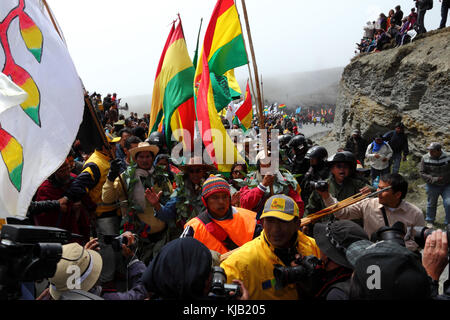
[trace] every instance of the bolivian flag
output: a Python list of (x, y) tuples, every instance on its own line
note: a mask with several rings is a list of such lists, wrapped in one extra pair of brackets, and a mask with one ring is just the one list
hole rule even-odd
[(194, 90), (197, 94), (197, 102), (196, 106), (197, 118), (200, 123), (200, 132), (207, 151), (211, 159), (220, 172), (230, 172), (231, 166), (238, 161), (242, 163), (245, 162), (239, 154), (234, 144), (227, 133), (218, 115), (215, 103), (211, 77), (215, 77), (215, 75), (221, 75), (234, 68), (248, 63), (237, 11), (233, 0), (218, 0), (206, 31), (202, 50), (195, 75)]
[[(195, 75), (194, 89), (196, 94), (199, 87), (200, 80), (204, 69), (202, 62), (202, 56), (206, 53), (209, 68), (209, 72), (213, 73), (218, 76), (223, 75), (230, 70), (248, 63), (247, 55), (240, 25), (238, 13), (233, 0), (218, 0), (214, 10), (205, 35), (203, 47), (200, 58), (197, 63)], [(232, 90), (241, 92), (236, 90), (234, 84), (234, 73), (225, 74), (229, 80), (229, 84)]]
[(245, 100), (236, 112), (236, 116), (237, 116), (241, 123), (245, 128), (245, 130), (248, 130), (251, 126), (251, 122), (253, 117), (253, 113), (251, 96), (248, 82), (247, 80), (246, 95)]
[(284, 104), (280, 104), (278, 108), (278, 109), (282, 109), (286, 108), (286, 105)]
[(184, 140), (184, 136), (178, 132), (174, 132), (177, 129), (186, 129), (190, 134), (190, 143), (191, 147), (194, 135), (195, 109), (192, 86), (195, 70), (188, 53), (180, 18), (178, 24), (175, 28), (176, 20), (173, 24), (161, 56), (157, 70), (153, 90), (152, 103), (150, 115), (150, 123), (149, 128), (150, 132), (161, 131), (161, 121), (164, 127), (167, 145), (171, 146), (171, 137), (173, 131), (175, 137), (178, 141)]

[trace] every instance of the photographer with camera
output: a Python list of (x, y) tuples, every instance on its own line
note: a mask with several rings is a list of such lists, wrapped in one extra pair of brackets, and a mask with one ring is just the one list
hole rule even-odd
[[(356, 168), (357, 162), (355, 156), (350, 151), (341, 151), (328, 158), (327, 163), (330, 168), (331, 175), (324, 183), (320, 184), (321, 181), (316, 182), (314, 186), (314, 190), (309, 198), (308, 203), (305, 210), (307, 214), (314, 213), (325, 208), (326, 206), (318, 191), (324, 191), (328, 190), (331, 195), (339, 201), (346, 199), (360, 192), (365, 193), (372, 191), (371, 187), (362, 179), (356, 176)], [(331, 218), (327, 216), (321, 219), (321, 222), (326, 222)], [(362, 221), (354, 221), (357, 223), (362, 224)]]
[(147, 292), (140, 279), (146, 267), (144, 263), (138, 260), (132, 250), (135, 248), (135, 237), (131, 232), (126, 232), (120, 236), (113, 239), (112, 245), (121, 251), (124, 262), (127, 266), (127, 286), (123, 292), (103, 288), (100, 283), (100, 274), (104, 264), (101, 256), (98, 252), (100, 248), (97, 238), (92, 239), (83, 247), (76, 243), (70, 243), (62, 246), (62, 256), (57, 265), (55, 274), (49, 279), (50, 285), (41, 295), (37, 300), (144, 300), (147, 296)]
[(421, 233), (415, 236), (423, 239), (417, 241), (424, 244), (422, 262), (398, 240), (384, 239), (375, 243), (364, 240), (358, 241), (349, 246), (346, 252), (347, 259), (354, 268), (350, 288), (350, 299), (364, 300), (427, 299), (449, 300), (449, 281), (444, 282), (444, 294), (438, 296), (439, 279), (448, 262), (448, 252), (447, 233), (440, 230), (432, 231), (424, 227)]
[[(256, 300), (292, 300), (304, 298), (298, 293), (296, 283), (306, 280), (315, 268), (319, 267), (318, 259), (320, 252), (314, 240), (299, 231), (300, 222), (299, 215), (300, 211), (295, 200), (285, 195), (274, 195), (266, 201), (261, 217), (263, 230), (260, 236), (245, 244), (233, 253), (220, 264), (229, 279), (240, 279), (249, 292), (249, 299)], [(295, 266), (294, 262), (298, 253), (304, 263), (299, 262), (301, 266), (293, 270), (294, 275), (300, 275), (293, 279), (289, 276), (286, 282), (276, 281), (274, 273), (284, 267)], [(285, 269), (281, 269), (283, 275)]]
[(150, 294), (152, 300), (204, 300), (214, 298), (222, 298), (244, 300), (248, 300), (248, 293), (241, 280), (233, 280), (232, 291), (227, 289), (224, 279), (223, 269), (216, 267), (211, 267), (213, 262), (210, 250), (203, 244), (194, 238), (190, 237), (186, 237), (173, 240), (165, 245), (151, 262), (142, 276), (142, 281)]
[[(391, 188), (379, 193), (377, 198), (368, 198), (342, 209), (334, 213), (335, 217), (339, 219), (363, 219), (363, 227), (366, 232), (370, 236), (383, 226), (387, 227), (392, 226), (395, 222), (400, 221), (408, 227), (421, 226), (425, 226), (424, 216), (421, 210), (416, 206), (404, 200), (408, 189), (408, 183), (399, 173), (390, 173), (382, 176), (378, 186), (378, 192), (388, 187)], [(329, 190), (325, 191), (318, 191), (327, 207), (337, 203), (336, 199), (330, 195)], [(418, 250), (418, 245), (412, 240), (406, 241), (406, 247), (413, 251)]]

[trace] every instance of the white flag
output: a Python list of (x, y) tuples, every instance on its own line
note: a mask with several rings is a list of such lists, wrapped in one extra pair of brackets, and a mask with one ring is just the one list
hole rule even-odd
[(1, 0), (0, 5), (0, 59), (3, 63), (1, 72), (29, 95), (24, 98), (19, 91), (15, 106), (11, 106), (11, 95), (5, 89), (0, 95), (0, 99), (6, 107), (0, 108), (0, 217), (13, 216), (25, 216), (29, 205), (38, 187), (64, 162), (78, 131), (82, 119), (84, 104), (84, 96), (81, 82), (65, 45), (61, 39), (44, 8), (39, 0)]

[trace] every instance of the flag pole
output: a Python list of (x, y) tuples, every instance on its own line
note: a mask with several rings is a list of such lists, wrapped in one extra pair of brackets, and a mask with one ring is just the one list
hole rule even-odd
[[(253, 83), (252, 74), (250, 66), (250, 61), (247, 65), (249, 74), (250, 84), (250, 88), (252, 96), (253, 97), (256, 99), (255, 91)], [(242, 34), (242, 35), (244, 42), (244, 47), (246, 52), (247, 58), (249, 57), (247, 47), (245, 43), (244, 34)], [(258, 119), (260, 118), (259, 111), (259, 110), (260, 109), (256, 108)], [(239, 22), (241, 28), (241, 32), (243, 30), (241, 22), (239, 17)], [(252, 111), (253, 109), (253, 103), (252, 105)], [(236, 9), (237, 11), (237, 7), (236, 5)], [(239, 16), (239, 12), (238, 15)], [(257, 106), (257, 103), (256, 104)]]
[(43, 3), (49, 15), (51, 21), (54, 27), (61, 39), (65, 42), (61, 34), (51, 11), (46, 1), (47, 0), (42, 0)]
[(258, 77), (258, 71), (256, 63), (254, 50), (253, 45), (250, 28), (248, 18), (245, 2), (245, 0), (241, 0), (241, 1), (243, 8), (244, 18), (246, 23), (246, 27), (247, 31), (249, 44), (251, 53), (254, 72), (256, 88), (257, 96), (257, 104), (260, 115), (260, 127), (264, 129), (264, 121), (262, 117), (262, 109), (261, 94), (260, 85)]
[[(255, 80), (257, 95), (257, 104), (259, 112), (259, 120), (261, 129), (265, 129), (263, 116), (262, 109), (261, 92), (260, 85), (258, 77), (258, 71), (255, 56), (252, 38), (249, 23), (245, 2), (245, 0), (241, 0), (246, 26), (248, 37), (249, 44), (252, 57), (253, 68), (254, 72)], [(267, 144), (263, 143), (264, 148), (265, 156), (268, 157), (268, 153)], [(271, 196), (273, 193), (273, 185), (271, 185), (270, 190)]]
[(265, 105), (264, 98), (264, 93), (263, 80), (262, 73), (261, 76), (261, 84), (262, 100), (263, 106)]

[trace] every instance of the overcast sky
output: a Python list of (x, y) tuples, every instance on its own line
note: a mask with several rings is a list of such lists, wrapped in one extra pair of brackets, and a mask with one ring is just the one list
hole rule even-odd
[[(80, 0), (75, 1), (47, 0), (64, 34), (71, 56), (87, 90), (91, 92), (97, 91), (103, 94), (115, 92), (121, 97), (151, 93), (157, 65), (170, 29), (171, 23), (180, 13), (190, 57), (194, 55), (200, 19), (203, 18), (201, 42), (215, 4), (216, 0)], [(336, 67), (345, 67), (354, 55), (355, 43), (361, 39), (363, 32), (362, 27), (370, 20), (376, 20), (381, 12), (386, 14), (399, 3), (406, 16), (414, 5), (414, 0), (329, 0), (315, 1), (293, 0), (247, 0), (246, 3), (259, 72), (264, 77)], [(425, 25), (428, 30), (437, 29), (440, 21), (440, 2), (435, 0), (433, 9), (425, 15)], [(244, 31), (244, 37), (247, 38), (241, 0), (236, 0)], [(239, 80), (248, 77), (247, 67), (242, 67), (236, 72)]]

